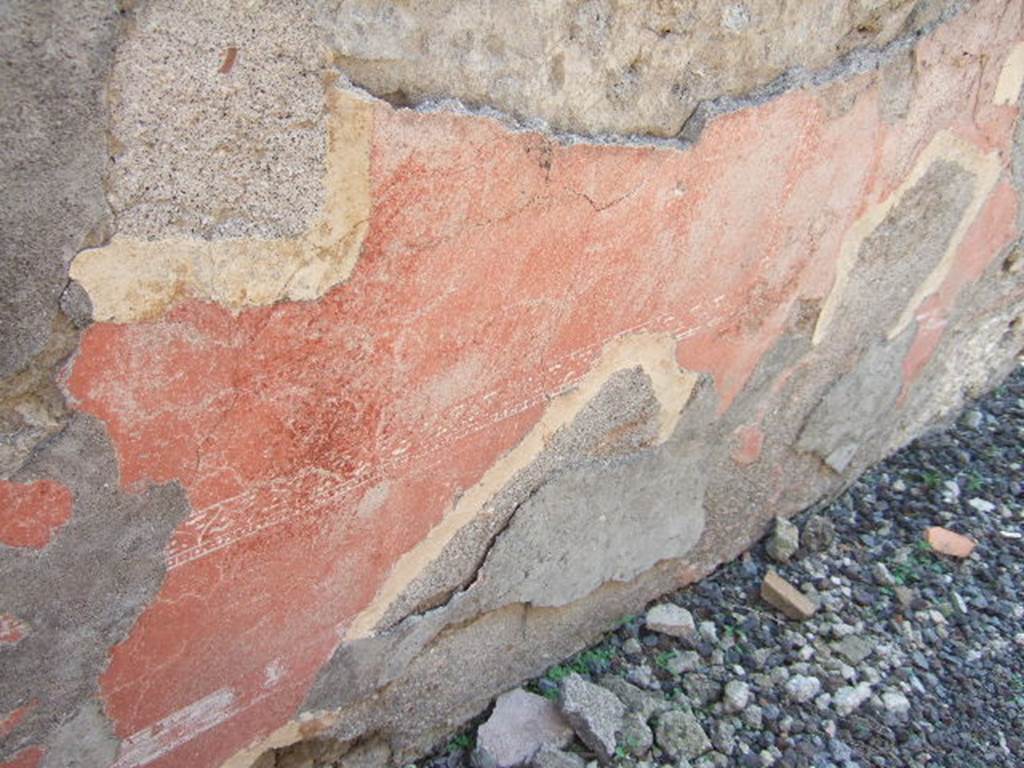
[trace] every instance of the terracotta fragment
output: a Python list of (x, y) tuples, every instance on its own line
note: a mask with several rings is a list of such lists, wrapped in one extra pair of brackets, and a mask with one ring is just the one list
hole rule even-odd
[(930, 547), (938, 553), (960, 558), (966, 558), (971, 554), (977, 544), (974, 540), (939, 526), (934, 526), (927, 529), (925, 533), (925, 538)]

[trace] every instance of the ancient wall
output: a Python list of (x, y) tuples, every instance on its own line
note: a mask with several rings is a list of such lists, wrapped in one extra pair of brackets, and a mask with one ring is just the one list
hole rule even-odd
[(349, 766), (402, 764), (484, 707), (492, 696), (570, 653), (654, 596), (698, 578), (760, 537), (772, 516), (791, 514), (830, 494), (1001, 376), (1024, 345), (1021, 199), (1024, 177), (1019, 99), (1024, 72), (1024, 4), (1019, 0), (686, 1), (592, 0), (309, 0), (14, 0), (0, 6), (0, 164), (0, 767), (247, 768), (272, 749), (316, 739)]

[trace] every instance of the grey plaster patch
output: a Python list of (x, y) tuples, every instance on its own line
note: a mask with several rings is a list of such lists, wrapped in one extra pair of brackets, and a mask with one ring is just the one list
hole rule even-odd
[(91, 242), (89, 234), (101, 227), (108, 214), (103, 187), (103, 175), (107, 162), (105, 86), (119, 24), (115, 4), (104, 0), (11, 0), (0, 4), (0, 46), (4, 59), (0, 79), (3, 108), (0, 112), (0, 176), (4, 181), (0, 196), (0, 356), (0, 379), (22, 369), (47, 343), (67, 277), (67, 265), (78, 250)]
[[(571, 423), (554, 435), (547, 450), (497, 494), (494, 505), (506, 504), (504, 523), (469, 559), (448, 561), (460, 584), (444, 603), (410, 615), (378, 635), (342, 644), (321, 671), (303, 707), (311, 711), (353, 705), (402, 678), (439, 636), (510, 606), (535, 601), (535, 609), (554, 603), (574, 603), (610, 583), (626, 582), (659, 561), (679, 558), (695, 545), (703, 529), (701, 505), (704, 472), (696, 458), (708, 438), (707, 430), (714, 417), (715, 396), (711, 385), (699, 385), (676, 426), (676, 436), (657, 448), (641, 447), (655, 436), (648, 418), (653, 418), (657, 408), (647, 375), (637, 368), (617, 372)], [(643, 543), (652, 550), (633, 553), (633, 561), (610, 548), (611, 536), (636, 536), (635, 525), (652, 526)], [(596, 447), (606, 450), (609, 430), (631, 448), (623, 454), (592, 454)], [(556, 525), (572, 537), (543, 535), (544, 525)], [(558, 568), (561, 558), (571, 559), (576, 571)], [(599, 507), (607, 519), (599, 522), (590, 513)], [(636, 448), (635, 434), (649, 435)], [(522, 487), (524, 475), (538, 485)], [(562, 497), (566, 504), (552, 511)], [(574, 541), (578, 553), (568, 553)], [(634, 430), (617, 430), (626, 423)], [(558, 520), (544, 519), (553, 513)], [(541, 475), (530, 474), (542, 467)]]
[(881, 83), (879, 109), (882, 119), (889, 123), (894, 123), (905, 118), (908, 113), (915, 88), (916, 79), (915, 52), (912, 48), (892, 59), (881, 68)]
[(871, 318), (871, 325), (880, 329), (889, 329), (894, 325), (917, 290), (942, 260), (973, 196), (975, 175), (960, 165), (945, 159), (936, 159), (862, 243), (852, 266), (836, 315), (837, 321), (830, 326), (829, 336), (838, 337), (831, 341), (839, 346), (862, 346), (865, 332), (862, 323), (840, 321), (847, 312)]
[[(472, 108), (492, 107), (518, 120), (550, 125), (554, 130), (594, 135), (639, 135), (674, 138), (697, 110), (703, 119), (726, 110), (726, 102), (771, 87), (782, 91), (786, 82), (803, 84), (806, 72), (825, 70), (858, 49), (874, 50), (900, 39), (910, 41), (936, 19), (935, 14), (914, 13), (925, 3), (900, 0), (880, 6), (854, 2), (818, 4), (795, 1), (748, 0), (738, 13), (724, 13), (720, 3), (677, 0), (654, 4), (618, 3), (607, 0), (561, 0), (531, 4), (499, 4), (478, 0), (433, 0), (401, 6), (376, 0), (316, 0), (318, 19), (330, 36), (339, 69), (360, 86), (400, 107), (453, 98)], [(950, 12), (960, 4), (951, 1), (927, 4)]]
[(86, 700), (71, 718), (61, 723), (47, 742), (42, 768), (92, 768), (113, 764), (117, 756), (119, 741), (113, 731), (112, 725), (103, 712), (98, 699)]
[(8, 759), (22, 747), (43, 743), (55, 751), (46, 766), (87, 765), (73, 761), (90, 754), (105, 754), (110, 747), (110, 728), (102, 726), (100, 712), (89, 705), (96, 698), (98, 676), (107, 667), (111, 647), (126, 637), (140, 613), (157, 592), (165, 574), (165, 548), (170, 535), (189, 511), (184, 492), (177, 485), (150, 486), (144, 493), (130, 494), (120, 491), (116, 457), (102, 425), (91, 417), (76, 413), (61, 433), (42, 445), (15, 480), (23, 482), (46, 478), (62, 482), (72, 491), (74, 502), (72, 516), (43, 550), (12, 549), (0, 545), (0, 608), (29, 625), (25, 638), (3, 650), (3, 683), (0, 687), (0, 712), (8, 712), (31, 701), (39, 702), (0, 745), (0, 760)]
[(51, 325), (49, 337), (41, 350), (30, 358), (27, 364), (16, 373), (0, 380), (0, 479), (6, 479), (18, 471), (38, 444), (62, 429), (70, 413), (56, 379), (59, 367), (77, 347), (78, 332), (63, 314), (56, 314)]
[(612, 463), (598, 463), (565, 472), (545, 484), (518, 509), (512, 521), (493, 546), (474, 586), (483, 604), (492, 607), (513, 601), (553, 607), (575, 601), (609, 580), (628, 581), (661, 560), (682, 556), (698, 542), (704, 526), (703, 502), (705, 478), (698, 449), (682, 456), (670, 451), (659, 451)]
[(915, 328), (909, 328), (891, 343), (879, 342), (870, 347), (854, 368), (836, 381), (808, 416), (796, 444), (797, 449), (815, 453), (839, 474), (849, 466), (866, 432), (885, 418), (895, 404), (902, 385), (902, 362), (914, 337)]
[(506, 487), (498, 492), (482, 513), (456, 533), (438, 558), (425, 569), (394, 602), (382, 619), (381, 628), (387, 628), (411, 613), (421, 613), (447, 601), (454, 592), (465, 587), (476, 573), (490, 544), (518, 507), (548, 478), (558, 471), (588, 457), (613, 455), (633, 451), (654, 441), (657, 435), (658, 402), (649, 378), (640, 368), (621, 370), (610, 377), (590, 403), (585, 406), (573, 421), (556, 432), (541, 455), (515, 475)]
[(136, 12), (132, 30), (119, 47), (111, 81), (112, 125), (115, 159), (108, 183), (119, 234), (148, 240), (180, 236), (214, 239), (240, 237), (275, 238), (304, 234), (322, 205), (326, 144), (324, 89), (326, 54), (304, 3), (297, 0), (257, 0), (243, 4), (229, 0), (189, 0), (182, 2), (142, 4)]
[(951, 313), (939, 344), (910, 387), (907, 404), (901, 411), (887, 450), (895, 450), (915, 436), (927, 425), (953, 418), (967, 399), (979, 396), (1005, 377), (1014, 365), (1019, 365), (1024, 344), (1024, 271), (1008, 272), (1003, 267), (1007, 253), (1017, 246), (1010, 244), (990, 265), (977, 281), (964, 287)]

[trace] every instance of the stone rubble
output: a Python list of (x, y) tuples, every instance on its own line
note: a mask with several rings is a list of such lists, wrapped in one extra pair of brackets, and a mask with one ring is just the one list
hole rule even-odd
[(691, 613), (685, 609), (670, 603), (663, 603), (650, 608), (645, 617), (645, 624), (649, 630), (675, 637), (686, 638), (693, 638), (697, 632), (697, 628)]
[(552, 702), (539, 695), (517, 688), (498, 697), (490, 717), (478, 729), (473, 761), (476, 768), (513, 768), (527, 764), (539, 750), (546, 747), (555, 748), (568, 746), (573, 737), (573, 730)]
[(571, 674), (563, 681), (559, 694), (559, 707), (583, 743), (595, 752), (600, 761), (608, 763), (615, 754), (618, 733), (622, 731), (625, 707), (615, 695), (606, 689), (585, 680), (578, 674)]
[(774, 527), (766, 546), (766, 550), (769, 556), (778, 563), (788, 563), (798, 550), (800, 542), (799, 529), (791, 521), (778, 517), (774, 520)]

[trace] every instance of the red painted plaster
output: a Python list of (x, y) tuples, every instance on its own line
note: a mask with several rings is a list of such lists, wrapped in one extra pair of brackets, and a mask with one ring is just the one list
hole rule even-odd
[(752, 424), (741, 427), (735, 431), (736, 443), (732, 456), (735, 462), (741, 465), (747, 465), (756, 462), (760, 457), (765, 436), (759, 425)]
[(29, 629), (27, 625), (15, 616), (8, 613), (0, 613), (0, 645), (12, 645), (18, 642), (28, 634)]
[(42, 549), (47, 545), (56, 531), (70, 519), (72, 508), (72, 496), (70, 490), (58, 483), (46, 480), (29, 483), (19, 483), (0, 481), (0, 543), (15, 547)]
[[(535, 425), (548, 398), (586, 373), (609, 338), (639, 330), (673, 333), (681, 367), (710, 373), (725, 412), (765, 352), (776, 343), (798, 298), (821, 299), (831, 286), (841, 239), (854, 219), (898, 186), (931, 136), (950, 127), (977, 141), (1007, 146), (1009, 112), (982, 108), (969, 115), (960, 106), (975, 101), (979, 78), (961, 71), (940, 48), (974, 39), (955, 26), (943, 42), (921, 49), (935, 60), (918, 74), (918, 95), (909, 119), (893, 127), (880, 121), (877, 89), (866, 75), (863, 92), (838, 114), (807, 90), (714, 121), (692, 150), (554, 144), (537, 134), (511, 133), (487, 119), (377, 109), (372, 157), (373, 208), (369, 234), (352, 278), (320, 301), (231, 313), (215, 305), (186, 301), (160, 320), (123, 326), (97, 323), (86, 331), (67, 386), (81, 409), (103, 419), (116, 447), (125, 488), (176, 479), (185, 489), (195, 512), (173, 535), (166, 582), (125, 641), (115, 648), (101, 684), (107, 712), (126, 743), (117, 766), (211, 767), (292, 717), (347, 624), (372, 598), (397, 558), (421, 540), (454, 500)], [(359, 503), (375, 487), (387, 491), (369, 513)]]
[(0, 768), (38, 768), (46, 751), (41, 747), (36, 746), (26, 748), (22, 750), (13, 758), (6, 762), (0, 763)]
[(30, 703), (23, 705), (8, 713), (0, 718), (0, 738), (5, 737), (11, 733), (24, 719), (27, 714), (37, 705), (34, 701)]

